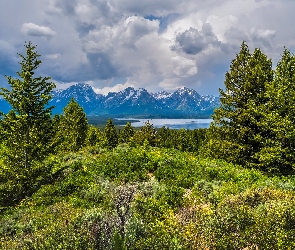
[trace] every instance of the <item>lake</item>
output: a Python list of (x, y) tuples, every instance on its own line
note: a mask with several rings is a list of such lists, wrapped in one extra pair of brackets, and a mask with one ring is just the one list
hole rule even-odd
[[(180, 129), (182, 128), (191, 130), (201, 128), (209, 128), (210, 124), (212, 121), (212, 119), (142, 119), (130, 118), (131, 124), (134, 127), (140, 127), (144, 126), (146, 121), (149, 120), (150, 123), (156, 128), (160, 128), (164, 126), (171, 129)], [(137, 120), (133, 122), (132, 121), (132, 120)]]

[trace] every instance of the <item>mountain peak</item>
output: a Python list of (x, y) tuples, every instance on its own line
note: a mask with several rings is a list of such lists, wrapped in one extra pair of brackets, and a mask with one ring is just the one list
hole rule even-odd
[(163, 99), (169, 98), (172, 94), (165, 91), (161, 91), (157, 93), (153, 93), (152, 96), (156, 99), (158, 100)]
[(146, 89), (142, 88), (135, 89), (132, 87), (128, 87), (125, 89), (118, 92), (109, 92), (108, 95), (104, 96), (100, 94), (96, 94), (91, 86), (85, 83), (78, 83), (64, 90), (59, 90), (54, 92), (51, 102), (52, 105), (57, 107), (56, 112), (60, 113), (67, 103), (72, 97), (82, 106), (87, 114), (116, 114), (123, 115), (134, 114), (163, 115), (168, 114), (170, 115), (189, 114), (196, 115), (206, 113), (212, 114), (214, 108), (219, 105), (219, 100), (217, 97), (209, 96), (201, 96), (194, 90), (186, 87), (182, 87), (172, 93), (170, 93), (163, 91), (156, 93), (149, 93)]
[(89, 84), (83, 83), (78, 83), (76, 84), (71, 86), (70, 89), (71, 87), (74, 88), (83, 89), (85, 91), (89, 91), (89, 90), (93, 91), (93, 89)]
[(194, 89), (190, 89), (186, 87), (184, 87), (184, 86), (180, 88), (173, 93), (173, 95), (188, 96), (196, 96), (197, 98), (201, 98), (201, 97)]

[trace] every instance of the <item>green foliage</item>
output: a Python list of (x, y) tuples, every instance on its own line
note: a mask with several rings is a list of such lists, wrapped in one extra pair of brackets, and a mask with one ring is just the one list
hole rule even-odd
[(58, 133), (57, 138), (62, 138), (62, 142), (59, 149), (63, 150), (65, 149), (69, 151), (77, 151), (85, 145), (88, 129), (88, 123), (86, 115), (82, 107), (80, 107), (78, 103), (72, 98), (64, 109), (64, 115), (61, 115), (60, 122), (58, 126)]
[(269, 177), (257, 170), (244, 168), (218, 160), (202, 159), (191, 153), (176, 150), (144, 146), (140, 147), (120, 147), (110, 150), (102, 150), (97, 146), (85, 148), (78, 152), (49, 157), (44, 164), (51, 170), (52, 182), (44, 185), (29, 198), (25, 199), (20, 205), (0, 215), (0, 249), (116, 249), (195, 249), (241, 249), (245, 248), (272, 249), (293, 249), (295, 244), (294, 224), (295, 218), (295, 180), (293, 176), (279, 177)]
[(206, 133), (207, 129), (201, 129), (187, 130), (183, 129), (177, 130), (170, 130), (169, 128), (163, 127), (158, 131), (157, 136), (157, 141), (156, 146), (159, 147), (170, 148), (174, 148), (182, 151), (191, 152), (198, 152), (202, 145), (205, 138)]
[(259, 125), (263, 115), (261, 110), (268, 100), (265, 94), (267, 85), (272, 82), (273, 77), (272, 62), (262, 53), (260, 49), (255, 49), (252, 55), (244, 41), (240, 52), (232, 62), (230, 66), (230, 71), (225, 74), (225, 90), (220, 90), (221, 100), (221, 106), (214, 111), (213, 117), (214, 121), (210, 127), (205, 151), (207, 155), (233, 162), (249, 166), (255, 166), (258, 162), (255, 154), (260, 151), (262, 144), (258, 137), (264, 138), (268, 133), (268, 128)]
[(259, 167), (262, 169), (268, 169), (272, 171), (279, 171), (284, 173), (289, 172), (295, 169), (294, 161), (295, 157), (295, 111), (295, 89), (294, 85), (295, 79), (295, 55), (290, 53), (291, 52), (285, 49), (281, 59), (276, 67), (274, 80), (269, 84), (266, 93), (266, 95), (269, 100), (263, 110), (264, 115), (260, 126), (269, 131), (267, 135), (262, 136), (257, 135), (257, 139), (264, 145), (261, 149), (255, 156), (259, 162)]
[(95, 146), (99, 146), (104, 147), (107, 145), (106, 139), (104, 133), (101, 132), (99, 128), (96, 127), (91, 125), (88, 129), (86, 141), (86, 145), (91, 147)]
[(1, 180), (0, 181), (0, 204), (2, 205), (15, 203), (34, 190), (40, 181), (37, 179), (42, 179), (47, 171), (40, 170), (41, 163), (54, 149), (54, 139), (55, 132), (51, 115), (51, 111), (53, 107), (48, 107), (48, 102), (51, 98), (51, 92), (55, 85), (54, 83), (48, 81), (51, 77), (35, 77), (35, 71), (41, 65), (40, 55), (35, 51), (36, 47), (29, 43), (25, 44), (26, 52), (26, 56), (18, 54), (21, 59), (21, 71), (17, 73), (19, 78), (6, 77), (11, 89), (1, 88), (0, 95), (11, 105), (12, 109), (8, 114), (3, 115), (3, 119), (1, 122), (1, 142), (4, 150), (1, 153), (2, 163), (0, 169)]
[(111, 119), (109, 119), (106, 124), (105, 128), (104, 129), (104, 133), (106, 138), (107, 144), (110, 148), (113, 148), (117, 146), (118, 144), (118, 135), (115, 127)]
[(148, 143), (148, 145), (153, 146), (155, 146), (157, 141), (156, 134), (157, 136), (157, 132), (153, 125), (148, 121), (147, 121), (144, 126), (141, 127), (139, 131), (136, 131), (133, 137), (132, 143), (136, 145), (144, 145), (144, 143)]
[(119, 138), (119, 143), (130, 143), (130, 140), (131, 142), (133, 135), (134, 137), (135, 131), (133, 127), (132, 127), (130, 122), (128, 122), (124, 127), (122, 131), (120, 131)]

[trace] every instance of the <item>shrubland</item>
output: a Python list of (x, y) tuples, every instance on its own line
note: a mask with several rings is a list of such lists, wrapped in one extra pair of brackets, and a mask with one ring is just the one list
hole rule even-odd
[(295, 245), (295, 211), (294, 207), (295, 178), (291, 176), (268, 176), (258, 170), (244, 168), (219, 160), (203, 159), (192, 153), (177, 150), (152, 147), (147, 145), (135, 147), (123, 145), (113, 149), (102, 149), (98, 147), (88, 147), (74, 153), (51, 156), (44, 163), (44, 168), (51, 169), (49, 183), (40, 186), (38, 190), (15, 206), (3, 208), (0, 223), (1, 249), (155, 249), (240, 249), (244, 248), (273, 249), (293, 249)]

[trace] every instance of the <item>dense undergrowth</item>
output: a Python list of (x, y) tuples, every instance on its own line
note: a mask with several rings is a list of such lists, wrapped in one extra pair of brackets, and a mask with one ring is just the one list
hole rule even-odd
[(0, 221), (0, 249), (295, 249), (295, 176), (269, 176), (257, 170), (244, 168), (222, 161), (199, 158), (196, 154), (183, 152), (175, 149), (166, 149), (147, 146), (133, 147), (123, 144), (114, 149), (102, 149), (98, 147), (85, 148), (76, 153), (55, 155), (46, 159), (43, 167), (49, 175), (47, 184), (43, 185), (30, 196), (22, 200), (17, 206), (2, 207)]

